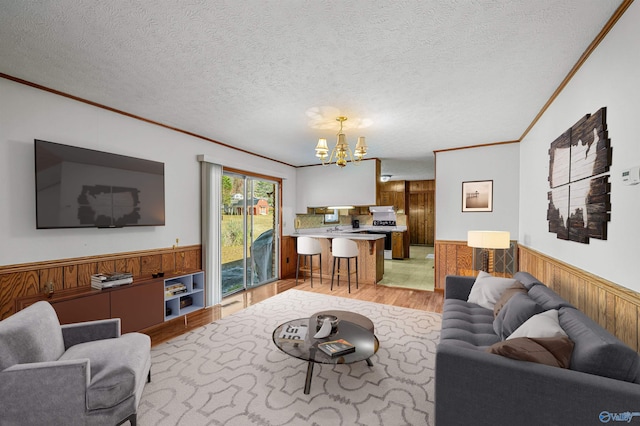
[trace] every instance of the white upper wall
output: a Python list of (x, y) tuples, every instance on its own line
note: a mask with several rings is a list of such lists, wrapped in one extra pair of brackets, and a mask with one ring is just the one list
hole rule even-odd
[[(294, 205), (296, 185), (296, 172), (294, 168), (135, 119), (4, 79), (0, 79), (0, 183), (0, 233), (2, 240), (0, 251), (0, 266), (48, 260), (169, 247), (179, 238), (181, 246), (192, 245), (201, 243), (200, 218), (200, 165), (196, 157), (200, 154), (208, 155), (224, 166), (283, 179), (283, 234), (288, 235), (294, 231)], [(166, 225), (158, 227), (129, 227), (117, 229), (36, 229), (34, 150), (34, 138), (157, 161), (165, 163), (165, 203)]]
[[(520, 243), (550, 256), (636, 291), (640, 291), (640, 285), (634, 265), (639, 256), (634, 250), (640, 237), (640, 185), (626, 186), (621, 183), (621, 173), (626, 168), (640, 165), (640, 80), (637, 73), (640, 68), (640, 50), (637, 45), (640, 35), (640, 4), (633, 3), (521, 143), (520, 214)], [(560, 240), (553, 234), (548, 232), (547, 209), (549, 146), (556, 138), (586, 114), (595, 112), (602, 107), (607, 107), (607, 125), (613, 153), (611, 171), (611, 220), (608, 225), (608, 240), (591, 239), (589, 244)]]
[(333, 164), (326, 166), (321, 165), (297, 168), (296, 212), (302, 214), (307, 213), (307, 207), (322, 207), (340, 205), (376, 205), (376, 160), (364, 160), (358, 165), (349, 164), (342, 169)]
[[(518, 238), (518, 190), (519, 168), (519, 144), (513, 143), (449, 151), (437, 152), (436, 157), (436, 240), (467, 240), (467, 230), (481, 230), (510, 231), (512, 241)], [(462, 212), (462, 182), (493, 180), (493, 212)]]

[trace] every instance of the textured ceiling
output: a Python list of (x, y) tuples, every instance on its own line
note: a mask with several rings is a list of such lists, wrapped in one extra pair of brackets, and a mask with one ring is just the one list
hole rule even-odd
[(203, 136), (295, 166), (317, 164), (313, 149), (318, 137), (326, 137), (334, 146), (337, 114), (349, 116), (346, 133), (352, 149), (359, 134), (367, 137), (370, 157), (381, 158), (383, 173), (392, 174), (394, 179), (423, 179), (433, 177), (433, 150), (519, 139), (530, 123), (619, 6), (622, 1), (582, 0), (334, 1), (330, 0), (230, 1), (98, 1), (54, 0), (32, 1), (0, 0), (0, 72), (5, 74)]

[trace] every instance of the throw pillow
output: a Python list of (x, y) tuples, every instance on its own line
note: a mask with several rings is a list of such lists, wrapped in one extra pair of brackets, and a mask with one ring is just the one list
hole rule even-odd
[(568, 337), (566, 333), (559, 324), (558, 314), (558, 310), (550, 310), (534, 315), (526, 321), (511, 334), (507, 339), (508, 340), (521, 337), (540, 338), (555, 337)]
[(498, 277), (494, 277), (487, 273), (488, 272), (481, 271), (478, 275), (471, 289), (467, 301), (481, 306), (487, 309), (493, 310), (495, 304), (507, 288), (515, 283), (516, 279)]
[(494, 306), (494, 318), (497, 317), (500, 311), (504, 306), (515, 294), (520, 293), (527, 294), (527, 290), (522, 283), (516, 280), (514, 284), (513, 284), (507, 288), (499, 299)]
[(567, 337), (537, 338), (529, 338), (524, 337), (496, 343), (487, 349), (487, 352), (500, 355), (512, 359), (533, 362), (563, 368), (569, 368), (571, 358), (574, 346), (574, 343)]
[(493, 326), (494, 330), (498, 336), (502, 340), (506, 339), (526, 321), (536, 314), (543, 312), (543, 308), (539, 305), (526, 293), (514, 293), (513, 295), (499, 312), (497, 317), (493, 320)]

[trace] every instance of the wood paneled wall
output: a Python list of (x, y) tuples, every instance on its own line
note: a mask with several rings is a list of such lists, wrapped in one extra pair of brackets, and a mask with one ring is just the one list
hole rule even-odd
[(472, 267), (472, 248), (467, 246), (465, 241), (451, 241), (439, 240), (434, 243), (435, 267), (435, 287), (436, 291), (444, 291), (445, 279), (446, 275), (476, 276), (476, 272)]
[(118, 271), (132, 272), (134, 278), (149, 276), (154, 272), (161, 271), (168, 273), (183, 270), (201, 269), (201, 245), (181, 247), (150, 250), (38, 262), (14, 265), (0, 266), (0, 319), (4, 319), (15, 312), (15, 299), (20, 297), (34, 295), (45, 290), (47, 283), (52, 283), (54, 291), (82, 287), (90, 287), (91, 274)]
[(435, 180), (423, 180), (421, 181), (391, 181), (380, 184), (380, 205), (393, 205), (397, 211), (403, 210), (408, 217), (407, 224), (411, 244), (424, 245), (434, 245), (435, 231)]
[(596, 322), (634, 349), (640, 352), (640, 293), (630, 290), (619, 285), (528, 248), (520, 246), (519, 251), (519, 270), (529, 272), (579, 309)]
[(408, 196), (408, 214), (411, 244), (426, 245), (434, 245), (435, 235), (435, 180), (424, 180), (422, 181), (409, 181), (407, 190)]
[[(566, 299), (592, 319), (631, 347), (640, 352), (640, 293), (633, 291), (526, 247), (518, 246), (518, 270), (528, 272)], [(474, 276), (478, 273), (472, 269), (472, 249), (466, 246), (466, 241), (448, 241), (440, 240), (435, 242), (435, 291), (444, 291), (445, 275), (455, 275)]]
[(389, 181), (380, 183), (380, 200), (379, 205), (389, 206), (394, 206), (396, 212), (403, 211), (406, 213), (408, 206), (405, 191), (406, 186), (405, 181)]

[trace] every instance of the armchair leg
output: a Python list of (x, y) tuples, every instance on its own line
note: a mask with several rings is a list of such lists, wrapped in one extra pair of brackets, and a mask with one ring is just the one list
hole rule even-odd
[(130, 425), (131, 426), (136, 426), (137, 424), (137, 415), (138, 414), (134, 413), (128, 417), (118, 424), (118, 426), (125, 424), (128, 421)]
[(147, 383), (150, 383), (151, 382), (151, 378), (150, 369), (148, 373)]

